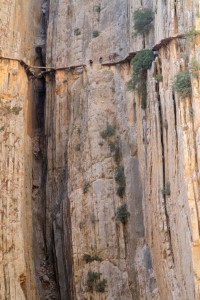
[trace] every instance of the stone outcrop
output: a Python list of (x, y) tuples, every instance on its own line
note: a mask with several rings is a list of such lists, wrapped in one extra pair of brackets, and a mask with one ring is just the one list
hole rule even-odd
[[(200, 30), (199, 6), (196, 1), (125, 1), (119, 0), (103, 1), (88, 1), (71, 0), (41, 1), (4, 0), (0, 12), (1, 22), (0, 85), (1, 197), (1, 228), (0, 299), (90, 299), (127, 300), (131, 299), (194, 300), (200, 299), (199, 284), (199, 172), (199, 66), (199, 36), (194, 30)], [(147, 94), (146, 109), (141, 108), (141, 97), (139, 91), (127, 92), (127, 83), (131, 76), (130, 58), (143, 48), (154, 49), (158, 52), (147, 75)], [(142, 35), (134, 35), (133, 12), (140, 6), (152, 8), (155, 13), (154, 23), (149, 32)], [(179, 70), (190, 69), (192, 84), (192, 96), (184, 99), (171, 88), (174, 78)], [(120, 222), (115, 215), (125, 202), (127, 206), (127, 222)], [(156, 80), (156, 74), (162, 74), (162, 81)], [(195, 63), (195, 76), (192, 75)]]

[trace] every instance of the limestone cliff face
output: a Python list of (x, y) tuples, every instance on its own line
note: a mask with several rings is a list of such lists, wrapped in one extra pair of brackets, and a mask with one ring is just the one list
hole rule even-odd
[[(183, 100), (172, 88), (173, 77), (181, 70), (192, 67), (194, 61), (198, 62), (200, 53), (199, 35), (184, 35), (193, 29), (199, 30), (199, 1), (124, 1), (120, 0), (102, 1), (57, 0), (53, 1), (4, 1), (0, 10), (1, 23), (0, 96), (1, 184), (1, 272), (0, 299), (102, 299), (117, 300), (146, 299), (177, 300), (200, 299), (199, 282), (200, 278), (199, 269), (200, 252), (199, 227), (199, 76), (192, 76), (192, 96)], [(159, 52), (147, 74), (147, 109), (141, 109), (141, 98), (138, 92), (128, 92), (126, 84), (131, 76), (130, 56), (144, 48), (155, 49)], [(148, 34), (134, 36), (132, 14), (140, 6), (152, 8), (155, 13), (154, 23)], [(126, 225), (116, 219), (116, 211), (125, 202), (130, 215)], [(125, 192), (119, 196), (119, 182), (115, 178), (120, 169)], [(155, 73), (163, 74), (162, 82), (155, 79)], [(108, 127), (113, 132), (109, 135), (104, 133)], [(170, 193), (162, 192), (169, 185)]]
[[(31, 197), (32, 191), (32, 143), (34, 118), (32, 114), (32, 109), (35, 105), (35, 101), (32, 102), (34, 92), (28, 77), (23, 66), (15, 58), (24, 60), (28, 63), (33, 63), (35, 54), (34, 43), (37, 38), (40, 17), (41, 15), (40, 11), (41, 1), (15, 1), (1, 0), (0, 19), (0, 57), (8, 57), (6, 58), (0, 58), (0, 117), (1, 121), (0, 128), (0, 167), (1, 171), (0, 180), (1, 187), (0, 196), (1, 223), (0, 262), (0, 299), (38, 299), (33, 260), (33, 245), (32, 236), (33, 232), (32, 221), (32, 209), (33, 205)], [(34, 22), (30, 19), (34, 17)]]

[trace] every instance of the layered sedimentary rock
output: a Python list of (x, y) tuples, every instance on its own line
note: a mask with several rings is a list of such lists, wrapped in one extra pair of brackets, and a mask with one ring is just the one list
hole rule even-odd
[[(168, 299), (199, 299), (199, 186), (199, 76), (192, 76), (192, 97), (183, 99), (171, 89), (174, 76), (181, 70), (188, 68), (192, 70), (193, 61), (199, 61), (199, 36), (193, 32), (199, 29), (199, 7), (196, 1), (83, 1), (24, 2), (19, 0), (13, 6), (5, 0), (2, 9), (2, 31), (7, 32), (2, 43), (2, 56), (23, 59), (28, 64), (44, 65), (46, 48), (46, 74), (32, 72), (39, 78), (31, 79), (19, 62), (6, 59), (1, 60), (1, 96), (2, 125), (0, 132), (2, 154), (1, 159), (2, 211), (1, 224), (2, 228), (1, 293), (2, 299)], [(147, 109), (141, 109), (141, 97), (139, 92), (128, 92), (126, 84), (131, 76), (130, 57), (145, 47), (159, 52), (147, 74)], [(155, 13), (154, 23), (149, 32), (143, 35), (134, 35), (132, 14), (140, 6), (152, 8)], [(116, 219), (117, 209), (125, 202), (130, 215), (126, 225)], [(115, 177), (124, 168), (126, 194), (117, 196), (119, 184)], [(88, 279), (92, 271), (98, 277), (91, 283)], [(26, 30), (21, 26), (20, 17), (24, 16)], [(163, 80), (158, 82), (155, 78), (156, 74), (162, 74)], [(109, 135), (104, 132), (109, 126), (114, 131)], [(14, 30), (7, 29), (8, 19)], [(10, 274), (12, 269), (17, 275), (12, 279)], [(30, 17), (33, 7), (34, 12), (31, 25)], [(44, 55), (42, 60), (35, 47)], [(171, 192), (164, 192), (167, 186)], [(28, 44), (31, 49), (25, 50)], [(5, 173), (5, 165), (9, 171)]]

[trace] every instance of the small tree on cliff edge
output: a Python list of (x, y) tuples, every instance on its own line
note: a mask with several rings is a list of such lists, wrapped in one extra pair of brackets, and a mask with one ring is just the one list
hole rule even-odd
[(148, 32), (151, 26), (154, 19), (154, 13), (152, 9), (148, 8), (140, 8), (136, 10), (133, 15), (134, 25), (134, 27), (136, 34), (144, 34)]

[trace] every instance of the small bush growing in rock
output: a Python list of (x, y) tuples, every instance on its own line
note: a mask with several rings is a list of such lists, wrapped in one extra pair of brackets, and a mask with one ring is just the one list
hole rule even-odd
[(124, 196), (126, 184), (126, 181), (124, 173), (124, 168), (123, 166), (119, 166), (116, 168), (115, 175), (115, 180), (119, 185), (118, 189), (117, 190), (117, 195), (122, 198)]
[(198, 32), (195, 28), (196, 27), (192, 27), (189, 31), (185, 33), (185, 37), (187, 41), (188, 40), (192, 39), (197, 35), (199, 34), (199, 30)]
[(191, 66), (191, 72), (192, 76), (198, 79), (199, 78), (200, 64), (196, 59), (192, 59)]
[(115, 126), (111, 125), (108, 124), (105, 130), (102, 132), (101, 133), (102, 138), (105, 139), (108, 137), (109, 137), (115, 134), (115, 129), (116, 131)]
[(122, 204), (117, 210), (116, 215), (116, 219), (125, 225), (128, 221), (128, 219), (130, 216), (130, 214), (127, 209), (127, 205), (126, 203), (122, 203)]
[(165, 184), (162, 190), (162, 195), (165, 196), (169, 196), (170, 194), (170, 183), (169, 182)]
[(103, 280), (100, 280), (98, 284), (97, 283), (95, 291), (98, 292), (102, 293), (105, 292), (105, 289), (107, 285), (107, 280), (105, 279), (101, 279)]
[(84, 228), (85, 224), (85, 221), (81, 221), (80, 220), (79, 225), (80, 230)]
[(111, 152), (114, 153), (114, 159), (116, 163), (120, 163), (119, 162), (121, 158), (121, 151), (119, 143), (117, 141), (115, 142), (111, 142), (113, 141), (109, 142), (109, 145), (108, 143)]
[(163, 77), (162, 74), (158, 74), (156, 75), (155, 76), (155, 80), (159, 82), (163, 81)]
[(151, 68), (152, 63), (154, 59), (153, 51), (149, 49), (145, 49), (138, 52), (132, 60), (131, 62), (132, 68), (132, 78), (128, 81), (127, 85), (128, 91), (137, 90), (142, 97), (141, 102), (141, 106), (144, 110), (146, 107), (147, 89), (146, 85), (147, 75), (147, 70)]
[(108, 145), (110, 150), (112, 152), (116, 151), (115, 150), (115, 143), (111, 141), (111, 143), (110, 141)]
[(99, 36), (99, 31), (93, 31), (93, 35), (92, 33), (93, 37), (94, 38), (95, 38)]
[(12, 113), (16, 115), (18, 115), (22, 109), (23, 108), (17, 107), (13, 107), (11, 110)]
[(79, 34), (80, 36), (81, 32), (80, 28), (75, 28), (74, 33), (77, 37)]
[(121, 145), (117, 144), (115, 145), (114, 158), (114, 159), (116, 163), (119, 163), (120, 160), (122, 155), (120, 146)]
[(91, 292), (95, 291), (101, 293), (105, 292), (105, 289), (107, 285), (107, 280), (105, 279), (100, 280), (101, 273), (92, 271), (90, 271), (88, 272), (87, 281), (87, 287), (89, 292)]
[(103, 260), (98, 256), (96, 255), (92, 256), (88, 254), (84, 254), (83, 257), (83, 261), (84, 259), (86, 263), (91, 263), (89, 262), (97, 261), (101, 262)]
[(101, 273), (92, 271), (89, 271), (88, 274), (87, 279), (87, 283), (88, 291), (92, 292), (94, 289), (96, 285), (98, 280), (100, 280), (100, 277)]
[(86, 194), (88, 191), (90, 187), (90, 183), (88, 182), (87, 181), (84, 185), (83, 189), (83, 193)]
[(134, 25), (135, 32), (138, 34), (143, 34), (148, 32), (154, 19), (154, 13), (152, 9), (148, 8), (140, 8), (136, 10), (133, 15)]
[(0, 132), (4, 131), (5, 127), (3, 126), (0, 127)]
[(117, 191), (117, 195), (122, 198), (124, 196), (125, 190), (125, 186), (122, 186), (118, 187)]
[(183, 70), (185, 71), (180, 71), (175, 77), (173, 84), (173, 90), (178, 93), (184, 98), (192, 95), (192, 90), (191, 79), (190, 74), (188, 70)]
[(147, 92), (144, 90), (142, 94), (141, 105), (141, 107), (144, 111), (146, 109), (147, 103), (147, 98), (146, 100), (147, 96)]
[(119, 166), (116, 168), (115, 175), (115, 179), (118, 184), (122, 185), (126, 184), (125, 183), (124, 167), (123, 166)]
[(95, 7), (95, 11), (98, 13), (102, 12), (101, 11), (101, 6), (100, 5), (96, 5)]
[(133, 90), (137, 89), (140, 90), (141, 86), (141, 82), (143, 86), (143, 84), (146, 84), (146, 74), (147, 70), (151, 68), (152, 63), (154, 59), (153, 51), (149, 49), (145, 49), (138, 52), (132, 60), (131, 63), (133, 72), (132, 73), (132, 77), (130, 81), (129, 81), (127, 85), (129, 90)]

